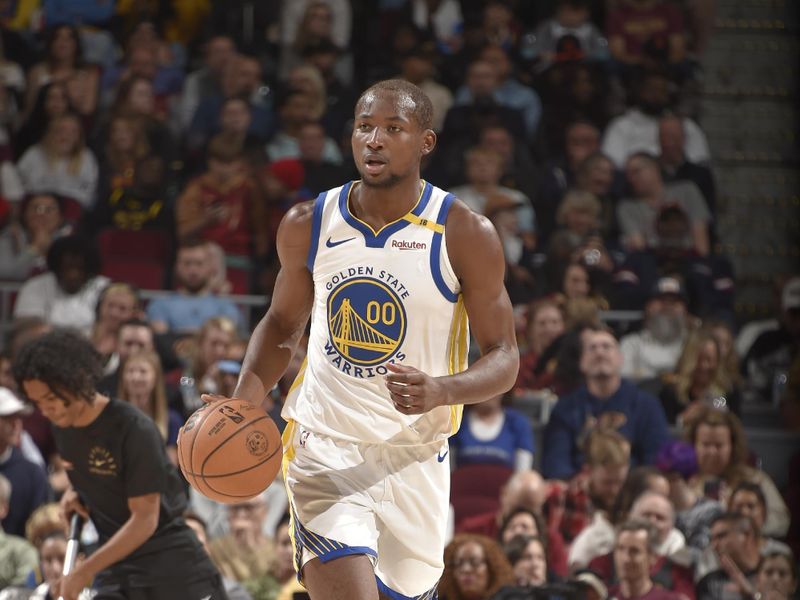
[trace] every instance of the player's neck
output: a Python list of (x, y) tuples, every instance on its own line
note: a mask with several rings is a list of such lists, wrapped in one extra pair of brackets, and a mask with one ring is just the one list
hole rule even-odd
[(83, 410), (77, 415), (73, 423), (72, 427), (86, 427), (96, 420), (109, 403), (109, 398), (96, 392), (94, 402), (91, 404), (85, 401)]
[(362, 183), (356, 185), (350, 197), (350, 209), (356, 217), (370, 225), (373, 229), (377, 230), (389, 223), (400, 218), (413, 209), (419, 199), (422, 188), (420, 177), (406, 179), (388, 187), (367, 186)]

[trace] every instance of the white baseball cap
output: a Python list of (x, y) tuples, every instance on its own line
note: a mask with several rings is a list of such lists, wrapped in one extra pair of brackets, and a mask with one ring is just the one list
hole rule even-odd
[(33, 411), (31, 406), (23, 402), (10, 390), (4, 387), (0, 387), (0, 417), (6, 417), (19, 414), (24, 415), (30, 414)]

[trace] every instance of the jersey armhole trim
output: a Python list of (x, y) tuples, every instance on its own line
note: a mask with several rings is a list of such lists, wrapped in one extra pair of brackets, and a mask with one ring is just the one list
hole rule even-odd
[[(444, 279), (441, 269), (441, 262), (442, 242), (444, 235), (444, 229), (442, 232), (434, 231), (432, 239), (432, 243), (430, 255), (430, 267), (433, 279), (438, 289), (445, 299), (453, 303), (457, 302), (459, 295), (457, 292), (450, 289)], [(456, 197), (451, 194), (448, 194), (443, 200), (435, 223), (444, 227), (451, 206)]]
[(306, 263), (309, 272), (313, 274), (313, 269), (319, 244), (319, 239), (321, 228), (322, 215), (327, 194), (327, 192), (321, 192), (315, 200), (312, 218), (312, 227), (310, 245)]

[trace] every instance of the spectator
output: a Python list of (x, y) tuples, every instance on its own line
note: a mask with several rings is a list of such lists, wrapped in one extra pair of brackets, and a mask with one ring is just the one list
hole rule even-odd
[[(768, 512), (766, 499), (760, 486), (755, 483), (745, 481), (738, 484), (729, 497), (727, 511), (748, 517), (752, 520), (758, 531), (762, 532)], [(759, 545), (762, 556), (775, 552), (781, 552), (787, 555), (791, 555), (791, 550), (786, 544), (772, 538), (759, 535)]]
[(99, 80), (99, 73), (96, 68), (84, 63), (79, 33), (75, 27), (68, 25), (61, 25), (52, 28), (47, 32), (45, 54), (45, 60), (32, 67), (28, 73), (25, 108), (26, 115), (31, 113), (40, 89), (49, 83), (62, 83), (66, 86), (69, 102), (82, 117), (90, 117), (95, 111), (97, 103)]
[(618, 342), (610, 331), (602, 328), (585, 330), (580, 362), (581, 371), (587, 382), (574, 392), (560, 398), (545, 429), (543, 472), (548, 479), (569, 479), (581, 469), (583, 458), (577, 440), (595, 425), (605, 425), (617, 430), (631, 442), (631, 453), (634, 464), (649, 464), (653, 462), (659, 449), (669, 438), (663, 411), (657, 399), (635, 387), (621, 377), (622, 355)]
[(180, 101), (180, 123), (183, 130), (187, 129), (191, 123), (193, 117), (203, 98), (222, 93), (221, 82), (225, 70), (231, 67), (231, 61), (235, 59), (236, 53), (236, 47), (233, 39), (225, 35), (217, 35), (210, 38), (204, 45), (204, 61), (203, 66), (189, 74), (185, 79)]
[(550, 299), (541, 299), (530, 304), (528, 311), (526, 333), (527, 347), (520, 358), (520, 368), (514, 390), (518, 393), (528, 390), (540, 390), (549, 385), (549, 381), (552, 377), (552, 364), (541, 365), (541, 358), (554, 341), (564, 333), (565, 329), (563, 309), (557, 301)]
[[(27, 583), (29, 587), (35, 587), (46, 582), (44, 571), (46, 560), (42, 551), (45, 542), (53, 536), (57, 541), (63, 539), (66, 543), (66, 537), (68, 533), (68, 525), (61, 517), (59, 513), (59, 504), (55, 502), (50, 502), (39, 507), (33, 512), (26, 523), (25, 532), (26, 540), (40, 553), (39, 562), (36, 568), (28, 574)], [(58, 567), (58, 574), (61, 575), (61, 565), (51, 563), (50, 567)], [(54, 552), (53, 559), (58, 559), (59, 552)], [(58, 544), (54, 544), (54, 550), (58, 550)], [(49, 577), (54, 573), (54, 569), (50, 571)]]
[(14, 138), (14, 150), (16, 158), (20, 158), (31, 146), (40, 142), (51, 120), (76, 111), (70, 101), (66, 85), (62, 82), (51, 82), (42, 86), (37, 93), (34, 105), (30, 113), (22, 123)]
[[(314, 119), (313, 112), (313, 99), (305, 92), (289, 90), (283, 98), (278, 108), (280, 127), (266, 147), (270, 160), (275, 161), (287, 158), (298, 158), (300, 155), (298, 138), (302, 125), (306, 122)], [(326, 136), (324, 146), (323, 155), (324, 159), (335, 164), (343, 163), (341, 152), (335, 142), (330, 138)]]
[(525, 144), (521, 143), (512, 135), (510, 130), (501, 125), (489, 123), (479, 131), (479, 145), (493, 150), (501, 157), (502, 173), (499, 183), (505, 187), (518, 190), (531, 199), (536, 198), (537, 184), (537, 168), (532, 157)]
[(123, 189), (129, 187), (134, 183), (135, 169), (140, 160), (149, 154), (151, 150), (146, 135), (146, 130), (141, 127), (140, 120), (134, 117), (119, 114), (112, 117), (107, 131), (108, 135), (101, 155), (101, 162), (99, 168), (98, 203), (118, 193)]
[(509, 52), (516, 51), (522, 31), (521, 25), (515, 16), (512, 6), (504, 0), (489, 0), (484, 3), (482, 21), (483, 37), (487, 42), (501, 47)]
[(689, 218), (685, 211), (677, 206), (666, 206), (658, 212), (655, 222), (656, 239), (654, 244), (644, 250), (630, 253), (618, 270), (614, 277), (616, 292), (615, 306), (624, 309), (640, 309), (645, 302), (650, 291), (661, 277), (675, 277), (683, 280), (686, 287), (689, 312), (700, 316), (709, 315), (732, 316), (735, 286), (733, 268), (729, 260), (719, 254), (704, 257), (697, 254), (693, 248)]
[[(327, 0), (320, 2), (313, 0), (300, 0), (300, 1), (284, 4), (281, 10), (281, 19), (280, 23), (281, 41), (284, 47), (289, 46), (296, 41), (303, 19), (309, 17), (322, 18), (322, 11), (312, 15), (309, 7), (323, 4), (330, 9), (329, 15), (330, 23), (330, 40), (341, 48), (347, 48), (350, 44), (352, 21), (351, 15), (352, 11), (350, 0)], [(321, 28), (325, 26), (320, 22), (315, 24)]]
[(641, 331), (629, 334), (623, 337), (620, 344), (623, 359), (622, 372), (623, 376), (637, 380), (651, 379), (673, 371), (677, 364), (689, 332), (689, 324), (686, 293), (680, 281), (673, 277), (663, 277), (654, 285), (644, 307), (644, 325)]
[(515, 535), (509, 542), (504, 545), (504, 552), (510, 563), (514, 574), (514, 582), (516, 586), (528, 588), (545, 585), (548, 581), (546, 552), (544, 539), (536, 536), (522, 535)]
[[(12, 488), (10, 482), (4, 475), (0, 474), (0, 590), (12, 586), (24, 584), (29, 573), (37, 567), (38, 562), (35, 548), (20, 536), (7, 533), (3, 524), (11, 505)], [(0, 427), (6, 427), (1, 422)]]
[(668, 422), (674, 424), (690, 420), (691, 411), (700, 404), (706, 404), (721, 409), (731, 410), (740, 416), (741, 406), (740, 392), (728, 376), (721, 359), (721, 350), (716, 338), (706, 328), (702, 330), (690, 333), (673, 372), (663, 376), (664, 385), (659, 394)]
[(0, 474), (10, 483), (11, 491), (4, 494), (6, 500), (0, 504), (6, 507), (0, 520), (0, 529), (7, 534), (24, 537), (26, 522), (35, 509), (48, 500), (50, 492), (45, 472), (41, 467), (26, 458), (19, 447), (23, 416), (31, 413), (30, 409), (9, 390), (5, 388), (0, 388)]
[(712, 172), (708, 166), (695, 163), (688, 160), (685, 153), (686, 137), (684, 129), (685, 125), (683, 119), (675, 115), (664, 115), (659, 122), (659, 160), (665, 182), (670, 183), (681, 181), (688, 181), (694, 183), (703, 195), (712, 217), (716, 217), (716, 195), (715, 184)]
[(50, 194), (38, 194), (26, 197), (22, 204), (20, 223), (13, 222), (7, 225), (0, 233), (0, 279), (5, 280), (24, 281), (32, 276), (45, 270), (47, 254), (54, 240), (72, 232), (72, 226), (65, 222), (60, 199)]
[(559, 0), (556, 4), (555, 12), (552, 17), (541, 22), (536, 29), (534, 34), (536, 39), (533, 49), (534, 54), (530, 57), (537, 59), (537, 70), (544, 71), (559, 60), (559, 41), (562, 45), (567, 35), (575, 39), (576, 46), (576, 52), (569, 57), (563, 59), (570, 60), (582, 59), (590, 61), (601, 61), (606, 59), (608, 54), (607, 41), (591, 20), (589, 0)]
[(462, 46), (463, 18), (459, 2), (455, 0), (437, 0), (432, 2), (428, 0), (411, 0), (410, 4), (412, 21), (417, 28), (422, 31), (430, 31), (436, 39), (439, 51), (446, 55), (458, 52)]
[[(602, 152), (611, 158), (617, 168), (623, 169), (630, 155), (641, 152), (645, 152), (655, 157), (659, 154), (658, 130), (659, 120), (670, 107), (669, 80), (664, 74), (654, 71), (644, 75), (638, 85), (637, 103), (621, 115), (612, 120), (605, 131), (602, 143)], [(711, 158), (706, 136), (694, 120), (683, 118), (685, 140), (684, 151), (687, 159), (694, 163), (705, 163)]]
[[(587, 260), (602, 260), (600, 250), (594, 248), (585, 250), (585, 255), (565, 263), (555, 277), (558, 287), (555, 291), (565, 299), (565, 314), (570, 325), (580, 322), (597, 322), (597, 311), (602, 310), (608, 310), (609, 305), (602, 291), (602, 280), (603, 270), (587, 265)], [(555, 260), (552, 268), (558, 268), (558, 264)]]
[(656, 533), (649, 522), (632, 520), (625, 523), (618, 529), (614, 545), (614, 559), (615, 569), (619, 576), (620, 583), (609, 591), (621, 600), (681, 600), (684, 596), (656, 585), (650, 575), (651, 566), (656, 558)]
[(788, 600), (796, 594), (798, 586), (798, 574), (797, 565), (792, 556), (781, 553), (772, 553), (763, 556), (756, 577), (756, 587), (762, 598)]
[[(166, 122), (166, 107), (159, 106), (152, 81), (146, 77), (138, 76), (132, 76), (121, 83), (117, 91), (110, 115), (123, 115), (136, 121), (139, 129), (144, 132), (149, 147), (161, 157), (167, 160), (171, 159), (175, 153), (175, 144)], [(104, 140), (109, 136), (105, 131), (106, 125), (101, 123), (99, 139)]]
[(47, 254), (48, 272), (36, 276), (28, 280), (19, 291), (14, 307), (14, 320), (26, 317), (40, 317), (53, 326), (71, 327), (88, 333), (95, 322), (96, 316), (95, 309), (99, 295), (109, 282), (108, 278), (100, 275), (100, 258), (97, 251), (87, 239), (74, 235), (57, 239), (51, 246)]
[(732, 491), (741, 481), (748, 481), (759, 485), (766, 499), (768, 511), (762, 534), (773, 537), (782, 537), (789, 528), (789, 512), (780, 494), (771, 478), (764, 472), (747, 466), (748, 452), (745, 434), (740, 421), (733, 413), (720, 411), (709, 406), (700, 406), (686, 429), (686, 438), (694, 445), (697, 456), (698, 472), (692, 479), (690, 483), (695, 492), (726, 503)]
[(512, 303), (518, 304), (530, 301), (535, 293), (535, 280), (533, 275), (535, 267), (534, 251), (535, 247), (535, 235), (525, 230), (525, 225), (521, 216), (527, 207), (519, 204), (515, 199), (499, 192), (489, 194), (484, 210), (485, 214), (497, 231), (503, 250), (506, 264), (505, 285)]
[(696, 586), (698, 600), (714, 600), (724, 597), (745, 599), (751, 597), (761, 556), (759, 546), (759, 533), (753, 521), (748, 517), (732, 513), (726, 513), (717, 517), (711, 524), (711, 546), (718, 560), (720, 567), (699, 579)]
[[(66, 532), (62, 529), (50, 532), (43, 538), (38, 546), (38, 563), (43, 581), (35, 589), (28, 600), (48, 600), (52, 598), (50, 591), (54, 585), (63, 575), (63, 569), (66, 558), (68, 544)], [(89, 589), (85, 589), (78, 595), (78, 600), (91, 600), (94, 594)]]
[(400, 77), (418, 86), (431, 100), (433, 107), (432, 129), (438, 132), (442, 129), (447, 111), (451, 108), (454, 102), (453, 96), (449, 89), (434, 79), (436, 54), (434, 49), (426, 45), (420, 45), (402, 57), (400, 64), (401, 68)]
[(356, 104), (355, 89), (349, 82), (350, 69), (348, 64), (348, 72), (338, 66), (342, 64), (346, 64), (346, 60), (340, 61), (343, 53), (335, 44), (321, 39), (317, 43), (306, 45), (303, 58), (305, 63), (316, 68), (322, 77), (325, 87), (327, 99), (326, 110), (321, 120), (328, 135), (338, 141), (343, 135), (349, 138), (349, 124), (353, 114), (352, 107)]
[(548, 577), (552, 571), (552, 577), (567, 575), (566, 563), (567, 555), (563, 540), (557, 530), (548, 528), (545, 519), (541, 513), (524, 507), (513, 508), (502, 521), (497, 538), (500, 543), (505, 547), (515, 538), (519, 536), (530, 536), (539, 538), (543, 540), (543, 549), (546, 554), (546, 559), (549, 566)]
[(155, 352), (144, 350), (127, 357), (120, 367), (119, 384), (116, 396), (120, 399), (134, 405), (154, 421), (165, 443), (168, 457), (174, 465), (178, 465), (177, 450), (177, 439), (179, 430), (183, 423), (182, 416), (167, 406), (167, 398), (163, 371), (160, 358)]
[(266, 140), (263, 132), (251, 129), (253, 122), (253, 108), (248, 99), (240, 96), (225, 98), (222, 104), (219, 115), (219, 132), (236, 141), (244, 150), (246, 154), (263, 154), (263, 146)]
[(326, 138), (324, 128), (319, 122), (309, 121), (301, 126), (298, 137), (298, 143), (300, 154), (300, 161), (304, 175), (303, 187), (312, 198), (324, 191), (340, 186), (341, 182), (349, 177), (349, 172), (342, 166), (325, 160), (324, 155), (325, 142)]
[(598, 151), (588, 156), (579, 164), (575, 178), (575, 189), (591, 192), (600, 202), (602, 207), (601, 217), (602, 229), (605, 240), (615, 240), (618, 236), (618, 227), (616, 217), (616, 208), (619, 197), (618, 191), (622, 185), (621, 178), (615, 170), (613, 162), (605, 155)]
[(515, 581), (511, 566), (497, 543), (487, 537), (473, 534), (457, 534), (445, 549), (444, 556), (445, 568), (438, 587), (439, 597), (443, 600), (489, 600), (502, 587)]
[(227, 265), (249, 273), (253, 265), (251, 257), (262, 257), (266, 254), (267, 240), (264, 228), (264, 205), (258, 189), (245, 168), (241, 145), (228, 136), (221, 134), (211, 140), (208, 150), (208, 171), (189, 183), (176, 202), (176, 222), (178, 239), (184, 241), (196, 237), (219, 244), (225, 252)]
[(657, 242), (655, 226), (659, 211), (673, 205), (680, 207), (688, 216), (691, 226), (691, 248), (701, 256), (706, 256), (710, 253), (709, 230), (711, 222), (711, 215), (703, 198), (696, 186), (690, 182), (682, 182), (665, 185), (657, 161), (653, 156), (643, 153), (635, 153), (626, 162), (626, 175), (634, 196), (622, 201), (617, 208), (617, 217), (621, 230), (620, 242), (629, 250), (641, 250), (648, 246), (654, 246)]
[(523, 414), (506, 405), (508, 398), (500, 395), (470, 407), (467, 411), (465, 421), (460, 429), (450, 440), (452, 455), (456, 468), (471, 464), (498, 464), (506, 466), (516, 471), (525, 471), (532, 468), (534, 455), (534, 442), (531, 424)]
[(175, 263), (175, 292), (169, 295), (153, 299), (147, 306), (147, 316), (155, 332), (181, 334), (192, 333), (198, 330), (206, 320), (214, 316), (223, 315), (238, 324), (242, 319), (236, 307), (230, 300), (212, 295), (207, 288), (211, 280), (213, 264), (207, 243), (203, 241), (187, 240), (178, 247)]
[(727, 377), (736, 385), (741, 385), (742, 381), (739, 356), (734, 343), (735, 334), (733, 326), (730, 321), (717, 317), (718, 318), (710, 317), (703, 320), (704, 328), (708, 330), (717, 342), (720, 352), (720, 359), (721, 367)]
[(94, 347), (105, 360), (107, 365), (109, 360), (117, 351), (117, 345), (119, 330), (123, 323), (142, 314), (142, 304), (137, 290), (129, 284), (122, 282), (109, 283), (102, 291), (97, 299), (96, 313), (97, 317), (93, 326), (90, 338)]
[(783, 287), (781, 295), (781, 310), (778, 329), (765, 331), (756, 338), (743, 360), (743, 370), (748, 381), (749, 394), (762, 402), (769, 401), (778, 402), (775, 383), (787, 374), (800, 349), (800, 277), (796, 276), (788, 280)]
[(67, 114), (51, 120), (42, 141), (28, 149), (17, 164), (26, 193), (56, 193), (75, 202), (84, 210), (90, 209), (95, 201), (95, 195), (98, 179), (98, 166), (94, 155), (85, 145), (79, 119), (74, 115)]
[(111, 396), (116, 394), (119, 386), (120, 366), (129, 356), (142, 351), (154, 351), (156, 347), (154, 333), (149, 323), (141, 318), (134, 317), (121, 323), (117, 330), (117, 338), (115, 346), (115, 351), (106, 362), (103, 378), (98, 386), (99, 390), (105, 395)]

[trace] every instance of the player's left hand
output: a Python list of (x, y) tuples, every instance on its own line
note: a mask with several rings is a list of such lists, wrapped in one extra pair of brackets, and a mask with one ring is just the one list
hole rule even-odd
[(69, 574), (61, 577), (52, 587), (49, 591), (51, 598), (67, 600), (78, 600), (79, 596), (84, 589), (90, 586), (92, 582), (92, 578), (82, 573), (79, 567)]
[(386, 385), (395, 409), (406, 415), (423, 414), (438, 406), (445, 404), (446, 392), (445, 388), (441, 381), (413, 367), (394, 363), (387, 363), (386, 367), (391, 372), (384, 377)]

